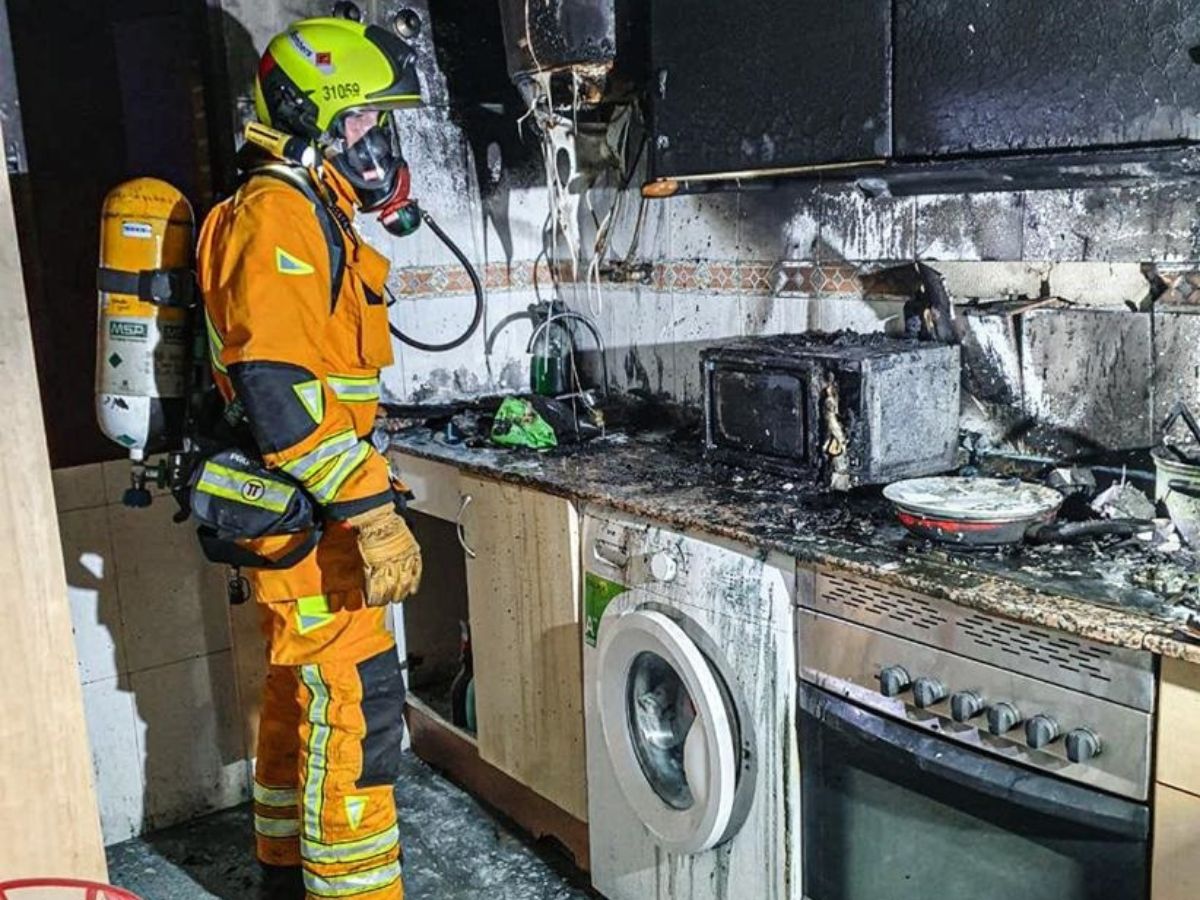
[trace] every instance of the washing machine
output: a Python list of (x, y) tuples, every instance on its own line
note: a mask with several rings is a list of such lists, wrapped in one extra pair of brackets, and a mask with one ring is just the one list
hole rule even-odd
[(796, 728), (796, 676), (793, 628), (794, 562), (780, 555), (679, 533), (603, 511), (589, 510), (584, 523), (584, 676), (591, 869), (594, 887), (610, 900), (797, 900), (800, 896), (800, 786)]

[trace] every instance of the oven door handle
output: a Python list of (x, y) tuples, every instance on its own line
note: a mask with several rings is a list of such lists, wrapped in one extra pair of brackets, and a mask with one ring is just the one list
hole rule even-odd
[(810, 685), (801, 684), (801, 708), (819, 723), (865, 744), (882, 745), (905, 756), (918, 769), (974, 791), (1033, 812), (1099, 830), (1118, 837), (1138, 841), (1148, 841), (1150, 818), (1147, 806), (998, 760), (963, 747), (939, 735), (880, 716)]

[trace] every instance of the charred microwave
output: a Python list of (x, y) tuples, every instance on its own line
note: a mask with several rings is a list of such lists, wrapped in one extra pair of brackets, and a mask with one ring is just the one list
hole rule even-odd
[(956, 465), (960, 393), (960, 350), (955, 346), (875, 335), (809, 334), (754, 339), (711, 348), (702, 353), (706, 455), (713, 459), (752, 468), (762, 468), (821, 483), (838, 490), (945, 471)]

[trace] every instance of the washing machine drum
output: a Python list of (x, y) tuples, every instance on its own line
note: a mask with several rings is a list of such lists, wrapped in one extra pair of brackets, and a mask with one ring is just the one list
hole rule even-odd
[(637, 609), (604, 623), (599, 639), (597, 677), (598, 705), (605, 742), (620, 789), (631, 808), (666, 850), (684, 854), (697, 854), (729, 840), (744, 821), (753, 787), (745, 772), (750, 756), (729, 688), (711, 661), (679, 623), (657, 610)]

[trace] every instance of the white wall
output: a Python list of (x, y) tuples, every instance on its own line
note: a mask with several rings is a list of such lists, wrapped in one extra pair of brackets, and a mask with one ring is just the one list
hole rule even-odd
[(105, 843), (111, 843), (249, 799), (250, 773), (238, 675), (247, 687), (247, 708), (254, 704), (254, 640), (239, 611), (240, 657), (237, 663), (222, 572), (202, 559), (192, 526), (171, 523), (174, 502), (159, 495), (150, 509), (126, 509), (119, 501), (128, 480), (127, 463), (116, 462), (58, 470), (53, 473), (76, 645)]

